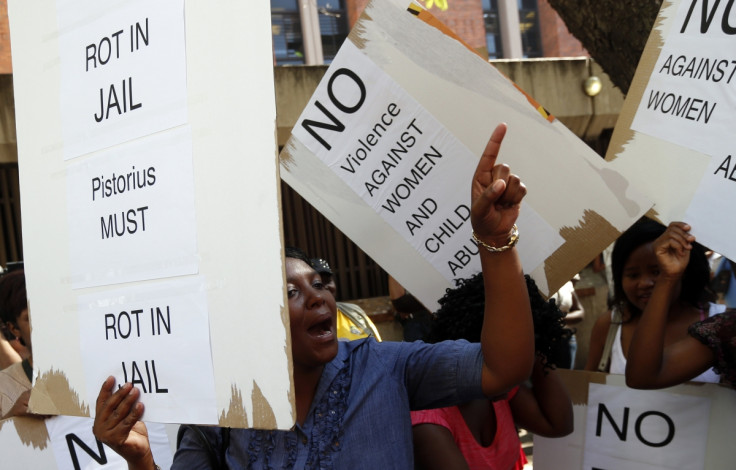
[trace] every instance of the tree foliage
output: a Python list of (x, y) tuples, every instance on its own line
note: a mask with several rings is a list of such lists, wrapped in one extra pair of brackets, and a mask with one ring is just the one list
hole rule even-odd
[(662, 0), (547, 0), (566, 24), (569, 30), (583, 45), (587, 49), (591, 56), (607, 73), (615, 85), (619, 87), (623, 93), (627, 93), (643, 50), (660, 8)]

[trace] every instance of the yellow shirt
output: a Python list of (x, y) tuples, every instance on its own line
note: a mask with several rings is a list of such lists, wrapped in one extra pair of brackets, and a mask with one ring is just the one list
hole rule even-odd
[[(339, 302), (337, 313), (337, 333), (339, 339), (354, 340), (373, 336), (380, 342), (381, 338), (376, 327), (365, 312), (356, 305)], [(345, 313), (343, 309), (351, 311), (352, 318)], [(360, 309), (359, 312), (355, 310)]]

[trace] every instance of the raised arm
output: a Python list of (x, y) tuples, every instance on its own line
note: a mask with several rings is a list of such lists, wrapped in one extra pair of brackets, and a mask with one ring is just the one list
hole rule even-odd
[(672, 222), (664, 233), (654, 243), (654, 249), (660, 269), (660, 273), (629, 346), (626, 373), (627, 385), (633, 388), (663, 388), (689, 380), (711, 367), (714, 359), (711, 351), (704, 345), (692, 337), (688, 337), (665, 348), (664, 343), (667, 316), (679, 291), (683, 274), (689, 262), (691, 247), (696, 238), (689, 233), (690, 225), (680, 222)]
[(457, 445), (451, 431), (445, 427), (438, 424), (426, 423), (422, 423), (412, 427), (413, 436), (415, 463), (415, 470), (470, 470), (465, 457)]
[(490, 251), (490, 247), (502, 248), (510, 244), (513, 227), (519, 214), (521, 202), (527, 191), (517, 175), (512, 175), (507, 165), (495, 164), (506, 129), (506, 124), (500, 124), (493, 133), (481, 157), (472, 180), (471, 201), (471, 220), (475, 236), (481, 241), (478, 246), (484, 279), (485, 301), (484, 321), (481, 336), (484, 364), (482, 376), (483, 392), (490, 397), (505, 393), (514, 386), (529, 377), (534, 360), (534, 334), (529, 300), (520, 260), (515, 247), (501, 251)]
[(531, 387), (525, 384), (521, 385), (515, 396), (511, 399), (510, 404), (515, 423), (534, 434), (546, 437), (560, 437), (570, 434), (573, 430), (573, 410), (571, 400), (567, 391), (559, 376), (555, 370), (544, 370), (540, 355), (535, 362), (531, 378)]

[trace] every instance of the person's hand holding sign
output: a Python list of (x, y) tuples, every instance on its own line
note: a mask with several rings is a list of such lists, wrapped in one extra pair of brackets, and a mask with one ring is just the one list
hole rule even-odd
[(154, 468), (154, 462), (148, 437), (148, 433), (145, 425), (140, 419), (143, 413), (144, 407), (138, 400), (141, 392), (129, 383), (125, 384), (113, 393), (115, 386), (115, 380), (112, 376), (103, 383), (96, 405), (96, 413), (93, 428), (94, 436), (119, 454), (128, 462), (130, 469), (144, 469), (149, 470)]

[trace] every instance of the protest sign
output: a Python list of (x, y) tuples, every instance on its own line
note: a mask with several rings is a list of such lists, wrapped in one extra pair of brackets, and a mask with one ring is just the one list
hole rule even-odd
[(294, 424), (287, 311), (285, 307), (274, 124), (275, 114), (269, 5), (228, 1), (208, 4), (169, 0), (159, 2), (100, 0), (44, 0), (32, 3), (9, 1), (22, 202), (24, 252), (33, 335), (34, 385), (29, 407), (36, 413), (93, 416), (94, 400), (106, 375), (134, 383), (141, 391), (147, 419), (240, 427), (289, 428)]
[[(128, 468), (127, 462), (119, 455), (95, 438), (92, 431), (93, 420), (89, 418), (59, 416), (47, 419), (45, 422), (56, 461), (59, 470), (96, 469), (118, 469), (123, 470)], [(172, 449), (176, 441), (170, 442), (165, 425), (158, 423), (146, 423), (148, 437), (155, 462), (162, 468), (170, 467), (173, 457)], [(175, 432), (176, 426), (172, 426), (171, 430)]]
[[(79, 297), (79, 322), (83, 329), (81, 336), (81, 351), (85, 366), (88, 396), (87, 401), (94, 404), (100, 383), (111, 375), (115, 376), (120, 384), (129, 382), (136, 386), (146, 398), (146, 419), (159, 422), (206, 422), (215, 419), (213, 370), (210, 357), (207, 301), (204, 283), (197, 277), (130, 288), (111, 290)], [(106, 358), (104, 362), (97, 359), (98, 354)]]
[(705, 461), (706, 438), (709, 421), (710, 402), (707, 398), (680, 396), (661, 391), (646, 391), (618, 388), (595, 384), (589, 384), (584, 460), (582, 468), (618, 468), (632, 461), (648, 465), (652, 468), (672, 469), (685, 468), (695, 470), (702, 469)]
[(59, 51), (61, 82), (60, 92), (62, 128), (64, 135), (64, 158), (70, 158), (183, 124), (187, 121), (187, 103), (184, 10), (184, 0), (169, 0), (153, 2), (142, 0), (129, 1), (111, 10), (105, 2), (88, 2), (84, 0), (57, 0), (56, 4), (59, 26)]
[(732, 161), (732, 133), (736, 120), (732, 111), (736, 102), (736, 93), (733, 87), (736, 77), (736, 55), (734, 51), (734, 29), (731, 11), (732, 2), (708, 2), (704, 0), (678, 0), (663, 3), (656, 23), (647, 43), (619, 118), (606, 158), (633, 183), (644, 190), (655, 203), (653, 216), (666, 224), (675, 220), (684, 220), (693, 226), (693, 234), (706, 246), (732, 258), (736, 256), (736, 247), (733, 236), (736, 226), (724, 217), (736, 195), (736, 160)]
[(574, 429), (573, 434), (560, 438), (534, 437), (534, 469), (582, 469), (589, 470), (606, 468), (659, 470), (670, 469), (716, 469), (729, 467), (736, 457), (736, 449), (723, 445), (724, 436), (731, 436), (736, 430), (736, 396), (731, 389), (716, 384), (688, 383), (662, 390), (650, 391), (635, 390), (625, 387), (625, 376), (579, 371), (557, 370), (573, 401)]
[(80, 163), (72, 163), (67, 167), (68, 211), (70, 234), (70, 269), (72, 288), (79, 288), (196, 273), (198, 269), (197, 256), (192, 157), (192, 137), (190, 126), (183, 126), (172, 130), (144, 138), (100, 152)]
[(520, 176), (529, 189), (518, 223), (521, 235), (518, 247), (525, 271), (533, 275), (544, 293), (554, 292), (597, 255), (651, 205), (565, 127), (484, 60), (473, 53), (425, 11), (413, 7), (410, 13), (385, 0), (371, 1), (331, 65), (292, 131), (292, 137), (281, 152), (282, 178), (430, 308), (436, 307), (436, 300), (455, 278), (469, 277), (480, 269), (469, 221), (469, 188), (473, 170), (495, 125), (506, 121), (509, 127), (498, 161), (510, 164), (512, 171)]
[[(92, 433), (93, 420), (89, 418), (69, 417), (57, 417), (46, 419), (26, 417), (17, 417), (0, 422), (0, 453), (4, 456), (3, 469), (40, 469), (59, 470), (100, 469), (104, 470), (127, 469), (128, 465), (120, 456), (96, 439)], [(177, 425), (164, 425), (156, 423), (146, 423), (153, 456), (157, 464), (163, 469), (170, 469), (176, 444)]]

